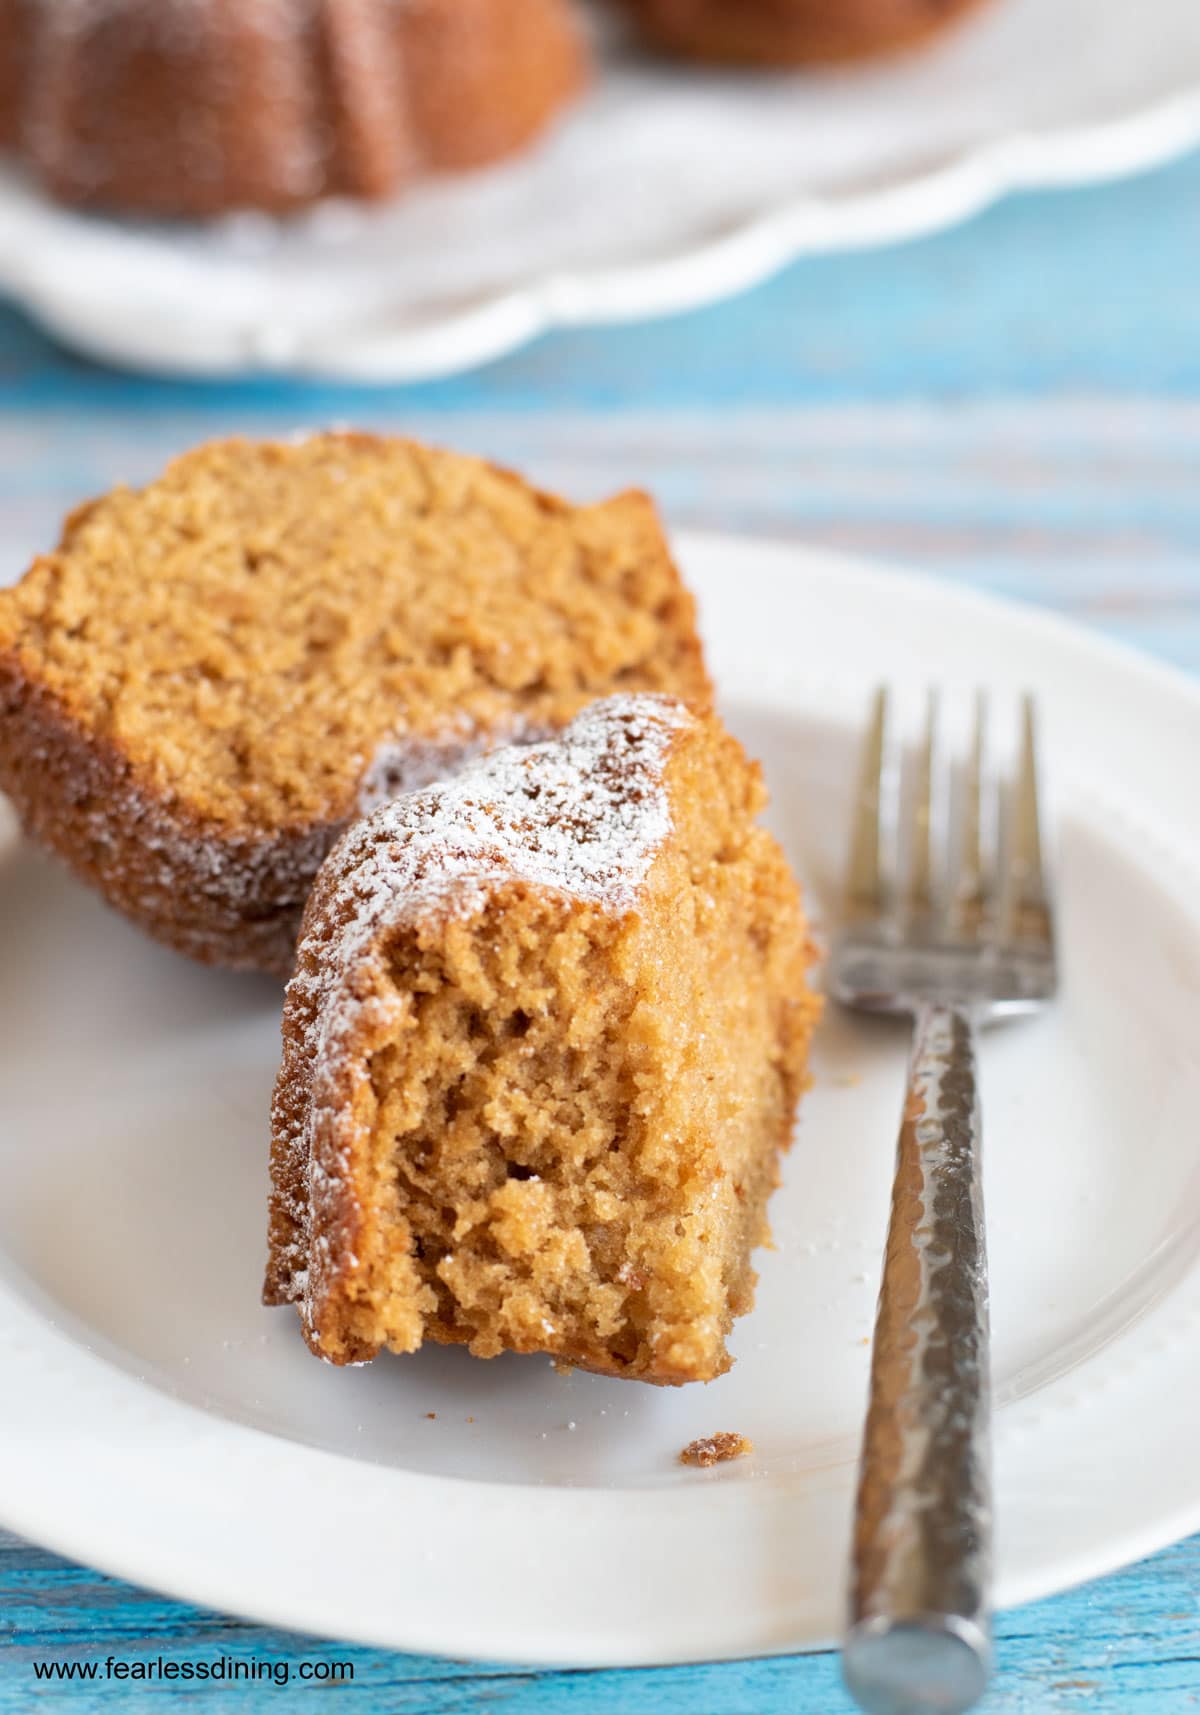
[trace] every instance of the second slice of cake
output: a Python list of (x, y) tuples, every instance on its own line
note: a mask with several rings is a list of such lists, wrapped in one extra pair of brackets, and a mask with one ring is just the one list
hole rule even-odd
[(346, 826), (381, 800), (444, 777), (477, 753), (558, 730), (589, 702), (615, 691), (661, 691), (702, 703), (710, 694), (690, 598), (677, 573), (650, 500), (636, 493), (576, 508), (478, 460), (389, 437), (331, 432), (284, 444), (230, 440), (192, 450), (140, 492), (120, 488), (72, 514), (56, 552), (39, 557), (18, 585), (0, 592), (0, 781), (30, 834), (65, 859), (83, 880), (161, 941), (205, 962), (288, 974), (304, 902), (319, 865)]
[(390, 803), (350, 830), (323, 865), (307, 910), (284, 1016), (284, 1054), (274, 1106), (268, 1303), (297, 1302), (312, 1350), (338, 1364), (417, 1349), (425, 1339), (465, 1343), (478, 1355), (538, 1351), (580, 1366), (666, 1384), (711, 1378), (727, 1368), (726, 1334), (753, 1298), (752, 1250), (766, 1237), (766, 1205), (792, 1126), (818, 1006), (805, 981), (812, 954), (797, 887), (778, 844), (753, 820), (766, 799), (758, 771), (716, 721), (663, 696), (615, 696), (584, 711), (558, 740), (497, 753), (450, 782)]

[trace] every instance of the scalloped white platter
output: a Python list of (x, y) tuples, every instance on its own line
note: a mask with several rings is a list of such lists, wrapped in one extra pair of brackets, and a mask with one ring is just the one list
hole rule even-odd
[[(735, 1368), (714, 1384), (673, 1390), (555, 1371), (544, 1358), (481, 1360), (443, 1348), (339, 1372), (309, 1356), (292, 1312), (262, 1308), (268, 1099), (277, 1060), (280, 991), (273, 982), (204, 970), (156, 947), (18, 839), (8, 825), (0, 868), (0, 1357), (5, 1397), (0, 1522), (71, 1557), (194, 1601), (311, 1633), (458, 1656), (584, 1664), (682, 1661), (817, 1647), (838, 1635), (857, 1443), (906, 1052), (903, 1028), (831, 1013), (819, 1038), (812, 1089), (772, 1212), (777, 1248), (762, 1255), (758, 1306), (734, 1332)], [(1200, 689), (1184, 678), (1050, 617), (884, 568), (747, 540), (684, 536), (677, 547), (695, 590), (727, 719), (766, 766), (773, 823), (805, 881), (816, 920), (828, 923), (869, 691), (886, 677), (915, 721), (926, 684), (939, 682), (960, 714), (975, 683), (992, 689), (998, 737), (1026, 685), (1040, 698), (1060, 892), (1065, 988), (1053, 1011), (985, 1035), (983, 1073), (995, 1343), (999, 1602), (1011, 1605), (1114, 1568), (1200, 1526), (1200, 1167), (1200, 813), (1193, 787), (1200, 744)], [(704, 1473), (677, 1464), (686, 1441), (725, 1428), (753, 1438), (753, 1456)]]
[(517, 161), (483, 172), (429, 183), (381, 208), (330, 202), (287, 222), (244, 213), (204, 226), (122, 223), (54, 206), (14, 167), (0, 168), (0, 284), (55, 333), (86, 352), (125, 366), (205, 374), (269, 370), (360, 380), (403, 381), (463, 370), (516, 348), (550, 327), (640, 319), (711, 303), (766, 278), (798, 255), (907, 239), (958, 222), (1013, 189), (1090, 183), (1167, 161), (1200, 140), (1200, 16), (1191, 0), (993, 0), (939, 42), (911, 56), (849, 70), (761, 76), (700, 71), (648, 58), (596, 12), (597, 72), (590, 94), (542, 142)]

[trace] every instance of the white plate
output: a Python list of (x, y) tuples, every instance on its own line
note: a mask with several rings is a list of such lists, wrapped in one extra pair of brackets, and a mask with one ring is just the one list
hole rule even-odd
[[(813, 1646), (835, 1637), (869, 1334), (905, 1057), (903, 1030), (830, 1016), (774, 1218), (779, 1249), (764, 1256), (758, 1309), (735, 1332), (736, 1368), (714, 1385), (673, 1391), (553, 1371), (544, 1359), (478, 1360), (444, 1349), (339, 1372), (310, 1358), (291, 1312), (261, 1309), (267, 1100), (277, 1055), (278, 993), (272, 983), (203, 971), (155, 947), (38, 856), (13, 844), (0, 875), (4, 1059), (0, 1069), (0, 1371), (6, 1380), (0, 1519), (81, 1560), (195, 1600), (307, 1631), (453, 1655), (585, 1663), (678, 1661)], [(766, 764), (776, 823), (819, 906), (831, 893), (847, 808), (847, 780), (869, 686), (884, 675), (915, 697), (931, 678), (960, 691), (979, 679), (1005, 701), (1027, 684), (1042, 698), (1059, 851), (1066, 991), (1053, 1013), (988, 1035), (984, 1062), (998, 1415), (999, 1599), (1011, 1604), (1103, 1571), (1200, 1526), (1200, 1170), (1200, 817), (1193, 788), (1200, 741), (1200, 692), (1182, 678), (1047, 617), (881, 569), (743, 540), (684, 539), (727, 716)], [(674, 1460), (687, 1440), (723, 1428), (752, 1436), (754, 1457), (704, 1474)]]
[(805, 76), (761, 77), (705, 73), (657, 64), (617, 41), (605, 47), (592, 94), (537, 150), (503, 168), (426, 187), (374, 213), (337, 203), (285, 224), (245, 216), (205, 228), (123, 225), (53, 207), (12, 170), (0, 171), (0, 283), (67, 341), (120, 364), (207, 373), (265, 367), (347, 378), (406, 380), (460, 370), (517, 347), (548, 327), (638, 319), (715, 301), (764, 278), (801, 253), (876, 244), (952, 225), (1013, 188), (1081, 183), (1131, 172), (1170, 158), (1200, 139), (1200, 18), (1193, 0), (997, 0), (930, 50), (880, 66)]

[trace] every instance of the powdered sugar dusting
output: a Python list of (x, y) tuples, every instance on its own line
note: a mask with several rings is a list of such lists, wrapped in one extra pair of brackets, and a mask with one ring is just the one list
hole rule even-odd
[(612, 697), (588, 707), (559, 737), (539, 744), (509, 747), (476, 761), (451, 780), (384, 805), (348, 831), (325, 862), (312, 896), (285, 1005), (285, 1041), (291, 1035), (275, 1096), (276, 1208), (293, 1237), (272, 1261), (278, 1298), (301, 1299), (307, 1326), (337, 1260), (311, 1238), (336, 1226), (339, 1181), (345, 1176), (344, 1139), (321, 1132), (322, 1108), (335, 1115), (346, 1070), (346, 1042), (366, 1024), (386, 1030), (390, 1009), (398, 1004), (383, 977), (381, 943), (387, 932), (409, 922), (474, 916), (503, 883), (516, 879), (620, 912), (632, 909), (658, 849), (672, 829), (663, 771), (674, 737), (693, 721), (685, 706), (668, 697), (641, 694)]
[(440, 785), (385, 803), (347, 835), (330, 861), (345, 872), (343, 886), (355, 905), (342, 934), (346, 945), (380, 926), (382, 918), (419, 915), (435, 904), (462, 916), (478, 909), (480, 892), (500, 878), (513, 877), (620, 908), (629, 906), (658, 845), (670, 829), (669, 809), (661, 785), (661, 764), (671, 737), (690, 717), (671, 699), (642, 695), (609, 698), (584, 711), (558, 738), (540, 744), (507, 747), (477, 761)]
[(453, 779), (383, 805), (343, 835), (318, 879), (288, 992), (288, 1005), (304, 996), (312, 1007), (309, 1047), (319, 1072), (359, 1016), (369, 986), (353, 979), (386, 930), (436, 914), (466, 918), (478, 913), (497, 884), (513, 878), (622, 911), (631, 908), (656, 850), (671, 828), (661, 769), (672, 735), (692, 719), (683, 705), (663, 696), (631, 695), (608, 698), (589, 707), (557, 738), (535, 745), (507, 747), (477, 761)]
[(551, 736), (545, 728), (533, 728), (519, 717), (486, 730), (466, 721), (428, 736), (401, 733), (378, 745), (360, 782), (357, 803), (361, 814), (367, 815), (389, 801), (415, 792), (458, 773), (473, 760), (506, 744), (531, 742)]

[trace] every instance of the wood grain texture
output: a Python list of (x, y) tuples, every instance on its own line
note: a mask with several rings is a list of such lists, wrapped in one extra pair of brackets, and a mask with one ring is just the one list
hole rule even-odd
[[(278, 433), (334, 420), (401, 429), (492, 455), (580, 498), (634, 482), (656, 492), (673, 523), (764, 532), (911, 563), (949, 579), (1044, 604), (1200, 673), (1200, 160), (1134, 183), (1009, 203), (960, 231), (881, 254), (813, 259), (737, 303), (643, 327), (555, 335), (475, 376), (406, 389), (355, 390), (260, 381), (211, 385), (121, 376), (61, 353), (13, 312), (0, 310), (0, 580), (18, 575), (31, 553), (52, 540), (64, 508), (91, 492), (151, 475), (167, 453), (216, 432)], [(179, 1701), (196, 1710), (285, 1709), (310, 1702), (313, 1686), (226, 1685), (217, 1690), (34, 1681), (33, 1661), (103, 1661), (106, 1656), (351, 1662), (355, 1708), (416, 1715), (609, 1715), (839, 1715), (848, 1709), (832, 1655), (631, 1673), (519, 1671), (319, 1644), (187, 1607), (88, 1572), (0, 1533), (0, 1715), (33, 1709), (124, 1710)], [(1001, 1617), (998, 1684), (986, 1707), (994, 1715), (1188, 1715), (1200, 1706), (1200, 1538), (1089, 1587)]]
[[(76, 1715), (152, 1707), (186, 1696), (187, 1709), (236, 1712), (309, 1706), (314, 1688), (294, 1680), (283, 1688), (238, 1682), (183, 1693), (168, 1684), (120, 1684), (103, 1679), (105, 1659), (199, 1661), (222, 1657), (288, 1667), (295, 1676), (303, 1662), (335, 1661), (354, 1670), (339, 1692), (358, 1709), (400, 1715), (676, 1715), (843, 1715), (851, 1710), (832, 1653), (685, 1668), (553, 1672), (447, 1661), (319, 1642), (198, 1610), (91, 1574), (0, 1532), (0, 1711), (67, 1706)], [(1002, 1616), (999, 1627), (997, 1684), (985, 1707), (986, 1715), (1191, 1715), (1200, 1700), (1200, 1538), (1095, 1585)], [(49, 1684), (34, 1678), (33, 1663), (97, 1663), (97, 1681)]]

